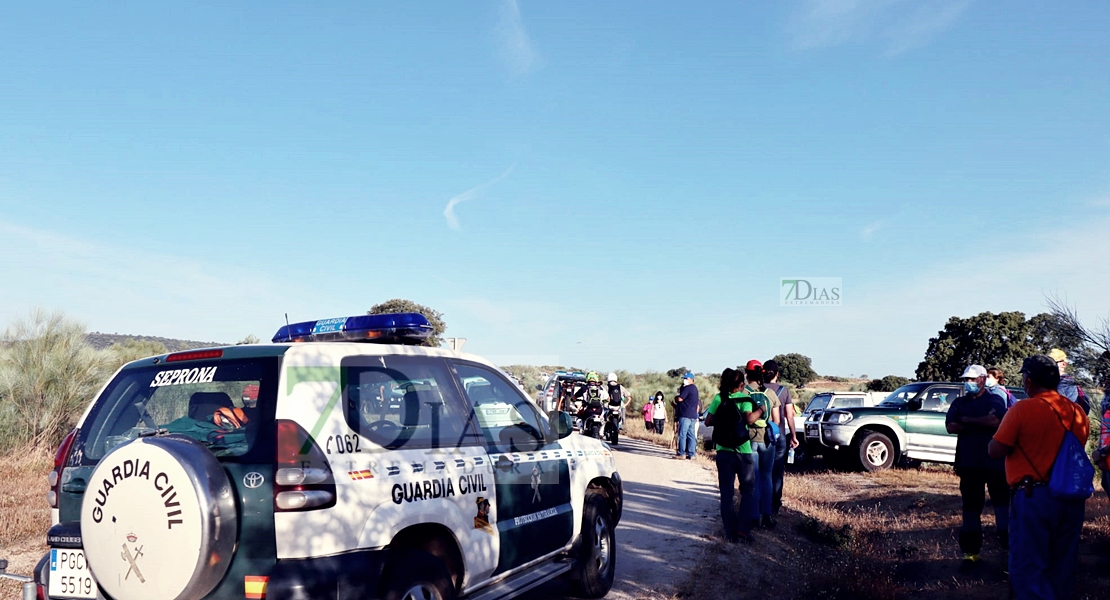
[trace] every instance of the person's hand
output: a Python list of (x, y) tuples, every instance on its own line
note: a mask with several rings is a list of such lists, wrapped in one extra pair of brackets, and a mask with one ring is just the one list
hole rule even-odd
[(791, 436), (790, 445), (791, 448), (797, 448), (800, 444), (797, 439), (796, 434)]

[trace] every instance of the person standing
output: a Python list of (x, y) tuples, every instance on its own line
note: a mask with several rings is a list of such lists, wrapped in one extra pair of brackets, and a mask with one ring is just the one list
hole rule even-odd
[(775, 393), (780, 402), (779, 413), (779, 421), (782, 435), (778, 436), (775, 447), (774, 461), (772, 469), (772, 516), (777, 515), (781, 507), (787, 454), (790, 449), (797, 448), (799, 444), (795, 430), (794, 416), (795, 412), (791, 399), (789, 388), (778, 383), (779, 375), (779, 367), (776, 361), (772, 359), (763, 363), (763, 375), (768, 393)]
[(1071, 598), (1078, 559), (1078, 547), (1084, 519), (1085, 499), (1058, 499), (1048, 492), (1048, 477), (1068, 430), (1080, 440), (1087, 440), (1089, 423), (1080, 406), (1057, 392), (1060, 376), (1056, 361), (1045, 354), (1024, 359), (1021, 370), (1023, 386), (1029, 397), (1016, 403), (1006, 414), (988, 446), (990, 458), (1005, 458), (1006, 479), (1012, 490), (1010, 521), (1010, 539), (1009, 570), (1012, 593), (1015, 599)]
[[(753, 520), (758, 513), (757, 501), (755, 493), (755, 463), (746, 426), (755, 421), (762, 413), (754, 412), (750, 397), (741, 392), (744, 377), (737, 371), (728, 367), (721, 375), (720, 393), (713, 398), (707, 410), (706, 426), (714, 426), (713, 434), (716, 451), (715, 459), (717, 466), (722, 524), (726, 539), (730, 542), (752, 541), (751, 530)], [(735, 483), (738, 478), (741, 496), (739, 516), (734, 507)]]
[(642, 411), (646, 431), (650, 433), (655, 431), (654, 416), (654, 401), (652, 398), (648, 398), (645, 402)]
[(677, 424), (677, 448), (676, 459), (686, 458), (691, 461), (696, 453), (697, 444), (695, 427), (700, 409), (699, 391), (694, 383), (694, 376), (692, 372), (686, 372), (683, 376), (682, 385), (675, 399), (675, 417)]
[(1065, 352), (1057, 347), (1049, 351), (1048, 356), (1054, 360), (1057, 366), (1060, 377), (1060, 382), (1056, 391), (1079, 405), (1086, 416), (1090, 411), (1090, 402), (1086, 394), (1078, 385), (1073, 376), (1067, 374), (1068, 358)]
[(1013, 394), (1005, 386), (1005, 374), (1000, 368), (994, 367), (986, 369), (987, 374), (986, 383), (987, 391), (998, 396), (1003, 399), (1007, 409), (1011, 407), (1017, 400)]
[(663, 392), (660, 390), (655, 394), (653, 415), (656, 433), (663, 436), (667, 415)]
[(618, 375), (614, 372), (610, 372), (607, 377), (607, 392), (610, 409), (619, 411), (620, 419), (620, 429), (624, 430), (626, 408), (631, 400), (631, 396), (626, 388), (618, 383)]
[(759, 500), (758, 525), (765, 528), (775, 528), (776, 522), (772, 515), (773, 503), (773, 470), (775, 450), (777, 438), (781, 433), (778, 422), (778, 408), (780, 403), (776, 394), (765, 392), (763, 365), (757, 360), (749, 360), (745, 368), (746, 384), (743, 391), (752, 398), (753, 409), (760, 415), (750, 427), (752, 451), (756, 459), (756, 494)]
[(963, 373), (964, 394), (952, 401), (946, 416), (946, 428), (948, 433), (957, 435), (955, 470), (959, 478), (962, 501), (962, 523), (959, 534), (959, 544), (963, 557), (960, 570), (971, 570), (979, 562), (983, 537), (981, 515), (985, 505), (984, 486), (989, 493), (996, 519), (996, 529), (1003, 550), (1009, 548), (1009, 503), (1010, 491), (1006, 479), (1004, 462), (1000, 459), (993, 459), (988, 456), (988, 446), (1007, 410), (1005, 403), (1000, 396), (990, 392), (987, 387), (988, 371), (979, 365), (969, 365)]

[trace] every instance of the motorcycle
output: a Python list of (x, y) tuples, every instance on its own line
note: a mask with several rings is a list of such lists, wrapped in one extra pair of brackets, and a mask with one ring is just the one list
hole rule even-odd
[(605, 408), (604, 426), (605, 438), (611, 445), (617, 445), (621, 426), (621, 414), (619, 405), (606, 405)]
[(582, 432), (586, 435), (600, 440), (605, 427), (605, 410), (600, 403), (595, 401), (587, 405), (580, 414), (582, 421)]

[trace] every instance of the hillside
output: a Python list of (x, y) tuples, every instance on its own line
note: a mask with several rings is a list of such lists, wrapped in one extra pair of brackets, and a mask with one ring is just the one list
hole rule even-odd
[(96, 332), (86, 333), (86, 341), (92, 347), (98, 350), (103, 350), (118, 342), (132, 340), (161, 343), (171, 352), (200, 348), (228, 345), (227, 343), (215, 342), (202, 342), (198, 341), (173, 339), (154, 336), (111, 334)]

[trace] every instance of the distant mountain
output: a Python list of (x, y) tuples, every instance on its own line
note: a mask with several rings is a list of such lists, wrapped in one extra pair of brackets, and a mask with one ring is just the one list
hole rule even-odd
[(214, 342), (206, 342), (172, 339), (154, 336), (110, 334), (95, 332), (86, 334), (86, 342), (92, 347), (98, 350), (105, 349), (118, 342), (129, 340), (135, 340), (162, 343), (171, 352), (200, 348), (230, 345), (226, 343)]

